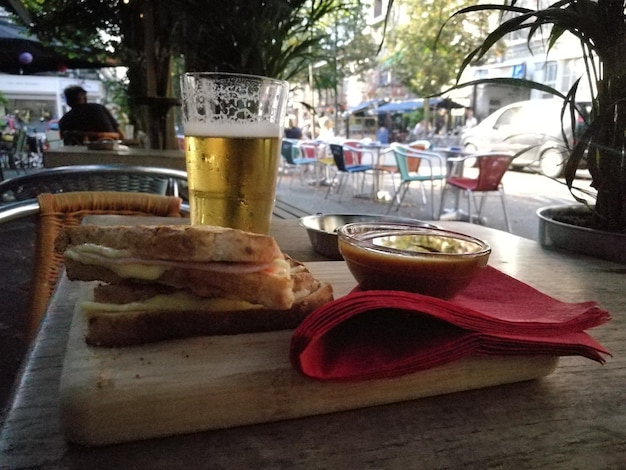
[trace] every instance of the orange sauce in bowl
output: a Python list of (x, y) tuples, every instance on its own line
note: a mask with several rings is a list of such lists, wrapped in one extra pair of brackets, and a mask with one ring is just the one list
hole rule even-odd
[(339, 239), (339, 248), (352, 274), (362, 289), (399, 290), (424, 294), (442, 298), (449, 298), (466, 286), (487, 262), (490, 252), (489, 246), (477, 242), (443, 235), (407, 234), (398, 233), (378, 235), (372, 234), (356, 240)]

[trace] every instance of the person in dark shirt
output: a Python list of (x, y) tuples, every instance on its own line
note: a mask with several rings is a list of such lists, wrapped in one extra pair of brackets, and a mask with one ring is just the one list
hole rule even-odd
[(288, 123), (288, 127), (284, 130), (284, 137), (291, 139), (303, 139), (303, 133), (301, 129), (297, 126), (295, 121), (295, 117), (289, 117)]
[(119, 124), (107, 108), (100, 104), (87, 102), (87, 93), (81, 86), (70, 86), (64, 90), (66, 102), (71, 108), (59, 121), (59, 126), (60, 134), (66, 145), (79, 145), (87, 141), (97, 140), (101, 138), (123, 139), (124, 136)]

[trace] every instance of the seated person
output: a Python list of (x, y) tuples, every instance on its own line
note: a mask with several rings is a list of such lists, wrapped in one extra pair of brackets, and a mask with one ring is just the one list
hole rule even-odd
[(290, 139), (303, 139), (303, 133), (301, 129), (296, 125), (296, 121), (295, 116), (290, 116), (288, 120), (288, 128), (285, 129), (284, 133), (284, 137)]
[(124, 135), (118, 123), (108, 109), (99, 103), (87, 103), (87, 93), (81, 86), (71, 86), (63, 90), (67, 104), (72, 108), (59, 120), (59, 128), (61, 137), (66, 145), (81, 145), (86, 141), (93, 141), (105, 138), (112, 139), (123, 139)]

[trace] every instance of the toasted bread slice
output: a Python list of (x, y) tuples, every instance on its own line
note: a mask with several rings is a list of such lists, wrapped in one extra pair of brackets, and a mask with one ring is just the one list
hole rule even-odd
[[(293, 285), (293, 280), (290, 274), (290, 267), (288, 263), (278, 270), (236, 273), (238, 272), (206, 270), (200, 266), (196, 268), (192, 264), (181, 266), (166, 266), (159, 270), (158, 277), (149, 276), (144, 279), (133, 276), (121, 276), (108, 267), (86, 264), (66, 256), (65, 261), (66, 272), (69, 279), (85, 281), (100, 281), (113, 284), (124, 284), (130, 282), (165, 285), (179, 289), (188, 289), (197, 296), (204, 297), (235, 298), (277, 309), (289, 309), (294, 302)], [(146, 267), (147, 272), (151, 271)]]
[(191, 289), (194, 294), (204, 297), (225, 297), (241, 299), (271, 308), (284, 309), (290, 308), (294, 300), (289, 266), (275, 241), (272, 237), (227, 228), (203, 226), (113, 226), (85, 225), (67, 228), (56, 240), (55, 249), (64, 254), (67, 275), (71, 280), (92, 281), (96, 280), (117, 284), (130, 282), (156, 283), (182, 289)]
[[(207, 307), (187, 303), (177, 296), (181, 290), (163, 289), (152, 286), (146, 286), (138, 291), (128, 286), (105, 285), (94, 288), (94, 300), (105, 304), (94, 305), (87, 302), (83, 304), (83, 311), (87, 318), (86, 342), (90, 345), (112, 347), (137, 345), (164, 340), (207, 335), (228, 335), (261, 332), (295, 328), (313, 310), (333, 299), (332, 286), (318, 280), (300, 263), (291, 260), (295, 301), (290, 309), (283, 310), (242, 303), (223, 303), (221, 298), (214, 303), (209, 301)], [(122, 304), (128, 301), (137, 302), (113, 312), (106, 310), (113, 307), (109, 304)], [(167, 300), (172, 294), (175, 300)]]
[(148, 225), (128, 226), (101, 226), (88, 224), (65, 228), (55, 242), (55, 250), (61, 253), (71, 246), (89, 244), (102, 246), (123, 251), (126, 255), (139, 258), (178, 261), (208, 262), (267, 263), (282, 256), (281, 250), (274, 239), (270, 236), (221, 227), (211, 226), (168, 225), (152, 226)]

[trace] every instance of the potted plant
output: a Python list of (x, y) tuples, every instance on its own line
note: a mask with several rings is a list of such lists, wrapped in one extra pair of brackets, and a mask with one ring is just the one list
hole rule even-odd
[[(563, 99), (562, 119), (570, 119), (575, 130), (575, 121), (580, 112), (577, 108), (577, 93), (581, 84), (586, 82), (591, 91), (592, 102), (586, 128), (577, 137), (577, 141), (571, 146), (564, 170), (565, 181), (578, 206), (571, 216), (563, 209), (539, 210), (540, 228), (548, 237), (540, 237), (544, 243), (553, 242), (559, 246), (626, 263), (626, 99), (626, 0), (560, 0), (542, 8), (539, 1), (537, 10), (518, 6), (516, 0), (510, 0), (501, 5), (490, 4), (470, 6), (457, 11), (453, 16), (482, 11), (492, 11), (501, 14), (501, 21), (464, 60), (458, 75), (459, 82), (462, 73), (467, 67), (483, 57), (508, 34), (520, 31), (526, 31), (529, 48), (533, 40), (546, 33), (545, 42), (548, 52), (565, 33), (570, 33), (579, 40), (586, 70), (566, 93), (530, 80), (510, 78), (495, 78), (478, 80), (458, 85), (463, 86), (494, 82), (531, 88), (550, 93)], [(574, 185), (575, 174), (584, 161), (590, 173), (596, 201), (586, 199)], [(574, 226), (575, 233), (562, 236), (545, 224), (551, 223), (552, 216), (556, 217), (558, 229)], [(581, 236), (609, 236), (609, 242), (579, 240)], [(617, 248), (615, 253), (605, 253), (606, 248)]]

